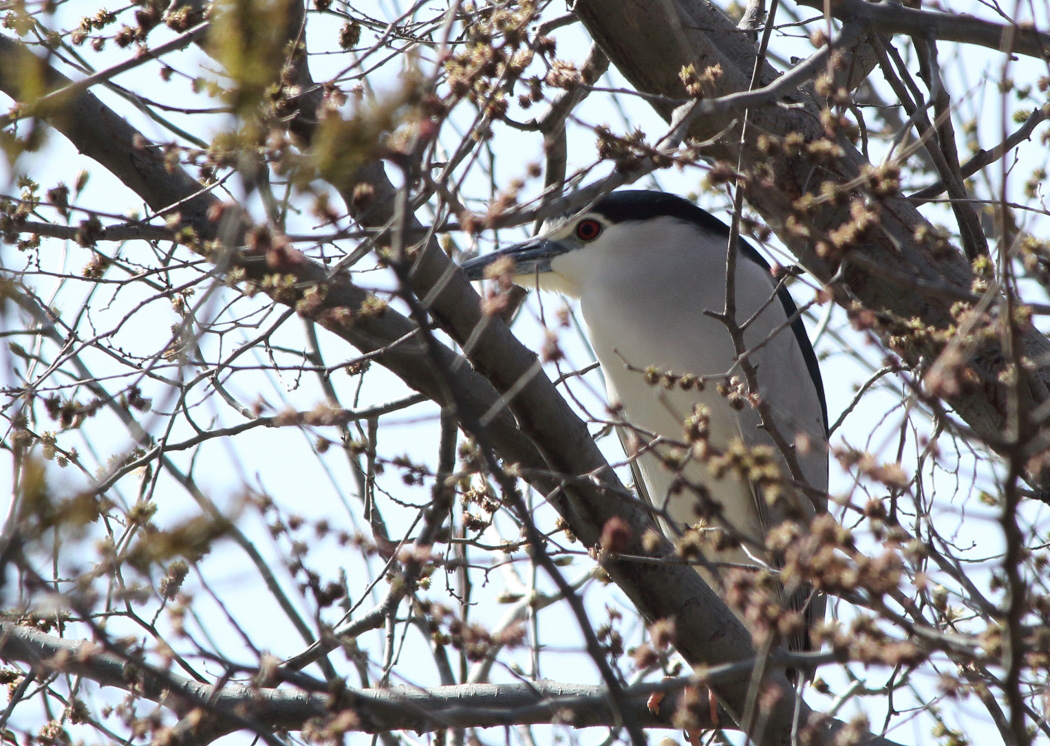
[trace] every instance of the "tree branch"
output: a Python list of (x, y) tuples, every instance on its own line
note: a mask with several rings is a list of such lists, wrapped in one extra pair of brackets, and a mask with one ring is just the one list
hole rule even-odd
[(1003, 52), (1020, 54), (1050, 61), (1050, 34), (1038, 31), (1030, 26), (1000, 24), (966, 15), (911, 8), (886, 0), (837, 0), (829, 4), (821, 0), (798, 0), (799, 4), (823, 11), (830, 6), (831, 15), (840, 21), (861, 23), (880, 33), (926, 37), (931, 36), (938, 40), (977, 45)]
[[(344, 689), (333, 696), (322, 681), (314, 681), (312, 687), (291, 689), (228, 683), (222, 686), (213, 686), (127, 658), (105, 652), (91, 641), (69, 640), (7, 622), (0, 622), (0, 658), (27, 663), (37, 672), (78, 674), (102, 685), (134, 692), (179, 712), (190, 706), (204, 706), (219, 719), (219, 728), (227, 733), (240, 727), (244, 718), (273, 729), (301, 730), (310, 720), (331, 718), (346, 710), (354, 713), (354, 722), (347, 730), (374, 733), (390, 730), (434, 731), (449, 728), (478, 728), (526, 724), (562, 723), (577, 728), (603, 725), (613, 727), (616, 722), (605, 687), (541, 681), (512, 684), (471, 684), (431, 688), (401, 686), (381, 689)], [(645, 702), (652, 693), (675, 694), (691, 683), (687, 678), (625, 688), (634, 718), (645, 728), (669, 728), (676, 703), (673, 697), (663, 702), (663, 717), (651, 712)], [(740, 676), (740, 665), (713, 674)], [(715, 727), (715, 722), (708, 720), (703, 727)], [(307, 677), (300, 674), (298, 683), (306, 683)], [(221, 718), (236, 713), (236, 720)]]

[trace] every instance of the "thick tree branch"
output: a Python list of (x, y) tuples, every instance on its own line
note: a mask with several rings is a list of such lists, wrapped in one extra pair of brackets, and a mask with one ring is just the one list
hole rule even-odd
[[(25, 663), (39, 674), (57, 672), (79, 674), (101, 685), (134, 692), (181, 713), (193, 707), (206, 707), (211, 715), (220, 716), (213, 736), (239, 728), (244, 719), (272, 729), (300, 730), (311, 720), (333, 719), (346, 711), (354, 713), (347, 730), (375, 733), (390, 730), (433, 731), (448, 728), (478, 728), (525, 724), (562, 723), (576, 728), (616, 724), (605, 687), (541, 681), (515, 684), (472, 684), (424, 689), (404, 686), (381, 689), (346, 689), (333, 695), (321, 681), (313, 681), (314, 687), (281, 688), (230, 683), (217, 687), (148, 665), (134, 658), (107, 653), (90, 641), (64, 639), (5, 621), (0, 624), (0, 659)], [(690, 684), (689, 680), (679, 680), (636, 686), (625, 691), (632, 705), (632, 715), (646, 728), (669, 728), (676, 703), (674, 695), (662, 703), (662, 717), (646, 708), (647, 697), (658, 692), (673, 695)], [(725, 671), (713, 671), (712, 677), (741, 675), (729, 666)], [(699, 708), (697, 715), (710, 717), (705, 708)], [(702, 727), (715, 727), (709, 719)], [(188, 726), (183, 736), (193, 735)], [(223, 714), (237, 718), (223, 720)]]
[(886, 0), (840, 0), (827, 4), (822, 0), (798, 0), (799, 4), (822, 11), (829, 6), (833, 17), (841, 21), (862, 23), (879, 33), (929, 37), (939, 40), (981, 46), (1007, 53), (1021, 54), (1050, 61), (1050, 34), (1036, 30), (1030, 26), (1001, 24), (958, 13), (948, 13), (907, 7), (899, 3)]

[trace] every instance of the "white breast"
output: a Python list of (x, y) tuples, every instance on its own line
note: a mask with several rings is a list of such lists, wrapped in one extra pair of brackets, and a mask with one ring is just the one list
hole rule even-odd
[[(575, 251), (557, 259), (552, 270), (573, 277), (590, 337), (606, 377), (610, 399), (623, 402), (625, 419), (637, 428), (677, 441), (683, 440), (683, 421), (700, 402), (710, 411), (710, 444), (722, 451), (737, 437), (749, 446), (772, 443), (753, 407), (733, 410), (711, 380), (702, 392), (649, 386), (641, 371), (650, 366), (680, 374), (717, 377), (728, 372), (736, 355), (727, 326), (704, 311), (722, 311), (725, 293), (725, 245), (698, 246), (698, 231), (690, 224), (667, 219), (659, 227), (663, 249), (650, 248), (643, 225), (616, 226), (617, 243), (606, 242), (599, 248)], [(760, 394), (770, 406), (777, 429), (790, 443), (802, 432), (817, 446), (798, 459), (809, 484), (822, 492), (827, 489), (827, 461), (820, 401), (791, 327), (785, 327), (750, 358), (757, 367)], [(737, 318), (741, 324), (763, 306), (767, 306), (744, 334), (748, 348), (768, 339), (787, 319), (779, 299), (767, 303), (776, 286), (767, 270), (741, 257), (736, 266)], [(683, 472), (686, 479), (706, 486), (723, 507), (725, 523), (761, 548), (766, 530), (748, 484), (732, 477), (716, 480), (704, 464), (692, 463)], [(637, 461), (649, 496), (656, 507), (663, 510), (675, 476), (653, 455), (644, 455)], [(667, 510), (674, 524), (664, 526), (672, 536), (698, 519), (691, 500), (672, 500)], [(709, 558), (714, 561), (752, 562), (747, 553), (738, 549)], [(817, 507), (805, 499), (803, 512), (811, 516)]]

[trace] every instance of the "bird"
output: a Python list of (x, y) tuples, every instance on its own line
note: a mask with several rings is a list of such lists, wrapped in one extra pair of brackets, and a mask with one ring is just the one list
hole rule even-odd
[[(766, 535), (788, 517), (803, 526), (827, 508), (828, 468), (828, 416), (819, 363), (793, 299), (756, 249), (740, 237), (735, 244), (735, 325), (741, 328), (747, 361), (741, 364), (729, 325), (717, 316), (725, 310), (730, 230), (722, 221), (681, 196), (654, 190), (619, 190), (604, 195), (583, 210), (547, 219), (536, 238), (468, 260), (461, 266), (470, 280), (480, 280), (498, 259), (513, 259), (512, 280), (521, 287), (557, 292), (578, 302), (588, 337), (604, 376), (611, 411), (621, 417), (619, 431), (634, 473), (635, 485), (652, 509), (664, 533), (673, 541), (698, 530), (704, 536), (696, 569), (708, 584), (725, 595), (731, 570), (761, 572), (775, 580), (781, 605), (800, 613), (805, 628), (787, 634), (787, 647), (798, 652), (813, 649), (811, 630), (824, 619), (826, 599), (797, 582), (791, 593), (776, 581), (779, 558), (766, 549)], [(762, 486), (711, 467), (761, 445), (792, 487), (771, 505)], [(790, 454), (778, 449), (754, 402), (765, 403), (771, 424)], [(683, 447), (688, 426), (701, 434), (702, 450)], [(758, 392), (748, 390), (742, 366), (750, 364)]]

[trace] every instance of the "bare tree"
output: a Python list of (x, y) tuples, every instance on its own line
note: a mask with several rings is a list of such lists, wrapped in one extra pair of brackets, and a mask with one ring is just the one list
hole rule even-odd
[[(863, 0), (716, 7), (702, 0), (577, 0), (567, 12), (551, 1), (370, 3), (281, 0), (139, 0), (117, 11), (55, 2), (6, 4), (0, 47), (0, 88), (13, 104), (3, 119), (2, 306), (5, 472), (12, 497), (0, 541), (0, 673), (10, 692), (0, 725), (11, 743), (99, 741), (204, 743), (237, 731), (270, 743), (380, 738), (389, 746), (425, 737), (456, 742), (538, 738), (646, 740), (645, 728), (740, 731), (756, 743), (966, 742), (968, 733), (1021, 745), (1050, 734), (1046, 718), (1049, 345), (1043, 331), (1050, 258), (1044, 200), (1050, 47), (1046, 8), (980, 2), (966, 13)], [(551, 297), (527, 301), (498, 281), (480, 298), (453, 261), (630, 182), (692, 194), (771, 254), (808, 319), (829, 385), (834, 511), (791, 534), (784, 569), (827, 593), (835, 610), (816, 653), (778, 652), (779, 621), (758, 588), (728, 598), (750, 628), (692, 571), (696, 539), (665, 540), (634, 495), (594, 365), (563, 302)], [(783, 669), (811, 670), (813, 683), (795, 692)], [(655, 385), (681, 385), (673, 371), (649, 371)], [(784, 271), (794, 256), (808, 273)]]

